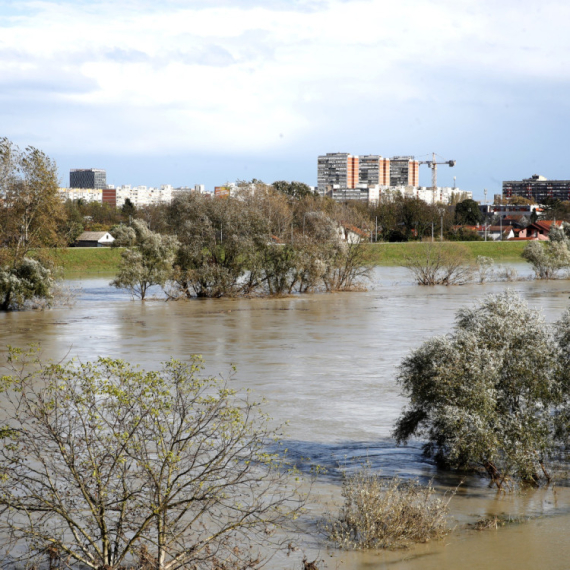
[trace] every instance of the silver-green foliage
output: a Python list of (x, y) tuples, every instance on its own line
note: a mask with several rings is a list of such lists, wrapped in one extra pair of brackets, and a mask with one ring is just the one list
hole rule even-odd
[(51, 271), (39, 261), (28, 257), (24, 257), (11, 266), (0, 267), (0, 310), (15, 310), (23, 308), (27, 302), (35, 298), (51, 299), (54, 282)]
[(536, 482), (544, 475), (548, 479), (546, 464), (567, 432), (564, 419), (568, 396), (568, 383), (563, 379), (560, 340), (569, 338), (570, 320), (568, 314), (554, 329), (546, 323), (540, 313), (532, 309), (515, 293), (509, 291), (496, 296), (488, 296), (478, 306), (458, 311), (455, 328), (451, 334), (430, 339), (404, 359), (400, 366), (398, 380), (409, 400), (409, 406), (404, 410), (395, 427), (395, 435), (400, 444), (415, 436), (427, 439), (425, 452), (448, 466), (459, 468), (484, 468), (497, 486), (502, 486), (506, 478), (513, 476)]
[(521, 256), (528, 261), (532, 266), (536, 276), (539, 279), (551, 279), (556, 278), (561, 270), (570, 268), (570, 252), (567, 241), (563, 239), (559, 240), (544, 242), (534, 241), (528, 242)]
[[(123, 224), (121, 224), (114, 227), (110, 230), (111, 235), (115, 238), (114, 242), (112, 243), (112, 247), (131, 247), (135, 245), (137, 236), (134, 228)], [(136, 220), (134, 224), (138, 223)]]
[(550, 279), (558, 277), (561, 270), (570, 269), (570, 224), (565, 222), (559, 227), (553, 224), (549, 233), (549, 241), (545, 242), (532, 241), (528, 243), (524, 250), (522, 255), (533, 267), (535, 274), (538, 279)]
[(1, 378), (4, 428), (0, 430), (0, 540), (4, 561), (39, 563), (57, 558), (70, 567), (96, 568), (143, 567), (159, 570), (227, 568), (233, 570), (258, 568), (257, 545), (264, 544), (266, 553), (285, 539), (273, 531), (296, 515), (304, 501), (277, 456), (266, 451), (266, 441), (276, 438), (258, 404), (235, 394), (223, 380), (202, 376), (202, 362), (196, 357), (188, 364), (170, 360), (159, 371), (143, 371), (123, 361), (100, 358), (96, 362), (43, 365), (35, 359), (35, 353), (12, 349), (7, 364), (10, 374)]
[(133, 228), (136, 235), (135, 247), (129, 248), (123, 252), (118, 274), (110, 284), (116, 287), (128, 290), (132, 295), (144, 300), (149, 288), (155, 285), (164, 286), (172, 276), (173, 270), (173, 265), (178, 246), (178, 241), (174, 236), (164, 235), (150, 231), (144, 221), (137, 220), (133, 221)]

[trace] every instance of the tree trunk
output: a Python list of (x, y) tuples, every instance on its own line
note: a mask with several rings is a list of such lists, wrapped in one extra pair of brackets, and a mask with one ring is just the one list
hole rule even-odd
[(11, 298), (11, 290), (8, 290), (0, 306), (0, 310), (3, 311), (8, 311), (10, 306)]
[(500, 473), (492, 462), (488, 461), (484, 463), (484, 467), (486, 470), (491, 480), (489, 487), (491, 487), (495, 484), (499, 490), (502, 486), (502, 478)]

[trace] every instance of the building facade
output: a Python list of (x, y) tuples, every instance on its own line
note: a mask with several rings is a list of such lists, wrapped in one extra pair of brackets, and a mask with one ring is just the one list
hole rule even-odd
[(359, 157), (358, 169), (359, 175), (358, 183), (373, 186), (373, 185), (388, 186), (390, 185), (390, 160), (379, 155), (365, 155)]
[(508, 199), (517, 196), (525, 198), (530, 200), (537, 204), (543, 204), (549, 199), (565, 201), (570, 200), (570, 180), (549, 180), (542, 176), (535, 174), (528, 179), (524, 179), (520, 181), (504, 181), (502, 185), (503, 194), (503, 198)]
[(390, 179), (389, 186), (419, 186), (419, 162), (412, 156), (397, 156), (390, 159)]
[(58, 188), (59, 195), (62, 201), (71, 200), (81, 200), (84, 202), (101, 202), (104, 190), (98, 189), (72, 188)]
[(429, 203), (433, 201), (448, 203), (452, 200), (451, 196), (456, 193), (456, 189), (438, 188), (435, 194), (430, 190), (429, 197), (425, 190), (419, 187), (419, 162), (412, 156), (398, 156), (391, 158), (386, 158), (379, 155), (364, 155), (358, 156), (347, 153), (328, 153), (318, 157), (318, 181), (317, 190), (320, 195), (327, 196), (339, 201), (354, 200), (373, 202), (377, 202), (384, 193), (396, 190), (406, 194), (414, 193)]
[(116, 207), (122, 207), (128, 198), (135, 207), (152, 205), (162, 203), (171, 203), (174, 189), (171, 185), (161, 185), (159, 188), (153, 187), (124, 185), (116, 187)]
[(346, 153), (327, 153), (326, 155), (318, 157), (318, 176), (317, 174), (319, 192), (325, 192), (329, 186), (335, 189), (355, 189), (358, 183), (359, 169), (359, 157)]
[(70, 169), (70, 188), (98, 189), (101, 190), (107, 188), (106, 177), (106, 171), (101, 169)]

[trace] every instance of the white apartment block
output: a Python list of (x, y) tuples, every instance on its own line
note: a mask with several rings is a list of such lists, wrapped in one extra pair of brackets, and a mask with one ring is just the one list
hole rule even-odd
[(102, 189), (70, 188), (60, 188), (58, 189), (60, 197), (64, 202), (68, 200), (82, 200), (85, 202), (102, 202)]
[(157, 188), (154, 187), (123, 185), (116, 188), (116, 203), (117, 207), (122, 207), (128, 198), (135, 207), (153, 205), (163, 203), (170, 203), (172, 199), (174, 188), (170, 185), (162, 185)]
[(435, 193), (431, 187), (409, 186), (394, 186), (382, 190), (382, 194), (388, 194), (399, 192), (404, 196), (413, 197), (418, 198), (429, 204), (434, 204), (438, 203), (449, 204), (467, 199), (472, 199), (472, 192), (466, 191), (453, 187), (437, 187)]

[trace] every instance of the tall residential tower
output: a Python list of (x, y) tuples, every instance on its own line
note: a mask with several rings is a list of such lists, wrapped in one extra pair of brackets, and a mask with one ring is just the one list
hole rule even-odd
[(390, 181), (389, 186), (393, 187), (398, 186), (419, 186), (419, 162), (412, 156), (397, 156), (390, 159)]
[(100, 189), (102, 190), (107, 188), (106, 177), (106, 171), (101, 169), (70, 169), (70, 188), (96, 189)]
[(329, 186), (336, 189), (354, 189), (358, 183), (359, 171), (359, 157), (346, 153), (327, 153), (326, 155), (318, 157), (318, 191), (325, 192)]

